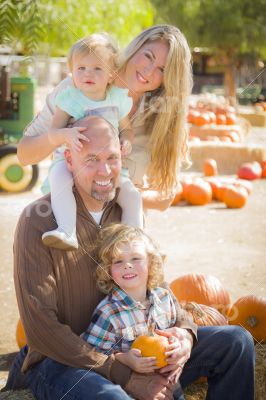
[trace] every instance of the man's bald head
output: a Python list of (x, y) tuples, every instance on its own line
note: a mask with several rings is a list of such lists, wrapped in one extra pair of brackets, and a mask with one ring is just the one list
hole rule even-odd
[[(79, 151), (69, 149), (65, 151), (65, 156), (68, 168), (72, 172), (75, 184), (83, 199), (89, 206), (91, 211), (102, 208), (104, 203), (112, 199), (115, 193), (115, 189), (117, 186), (121, 168), (121, 160), (120, 145), (117, 131), (109, 122), (102, 118), (94, 116), (90, 116), (76, 122), (74, 126), (82, 126), (88, 128), (81, 133), (88, 138), (88, 141), (82, 140), (83, 148)], [(98, 202), (95, 208), (95, 200)]]
[(103, 118), (96, 116), (91, 116), (83, 118), (77, 121), (73, 124), (73, 127), (86, 127), (87, 129), (81, 133), (84, 135), (91, 141), (98, 140), (100, 136), (104, 136), (107, 138), (114, 139), (117, 143), (119, 146), (119, 136), (118, 138), (119, 133), (113, 125)]

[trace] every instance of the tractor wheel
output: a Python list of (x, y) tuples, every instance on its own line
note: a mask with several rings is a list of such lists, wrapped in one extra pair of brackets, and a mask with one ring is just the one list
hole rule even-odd
[(14, 146), (5, 146), (0, 149), (0, 188), (5, 191), (10, 192), (19, 192), (31, 189), (35, 184), (38, 178), (39, 170), (37, 165), (29, 166), (22, 166), (19, 162), (16, 154), (18, 149)]

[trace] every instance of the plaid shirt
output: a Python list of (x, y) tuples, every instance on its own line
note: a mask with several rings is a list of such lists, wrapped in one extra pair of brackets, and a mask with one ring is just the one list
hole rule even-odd
[(148, 327), (152, 325), (159, 329), (165, 329), (174, 326), (177, 318), (175, 305), (169, 290), (157, 287), (148, 292), (148, 305), (146, 306), (139, 302), (135, 301), (122, 290), (116, 286), (113, 292), (104, 298), (99, 304), (95, 310), (92, 317), (91, 322), (86, 332), (82, 334), (83, 339), (95, 347), (97, 351), (106, 352), (110, 354), (114, 352), (124, 352), (129, 350), (133, 341), (140, 335), (144, 335), (148, 334)]

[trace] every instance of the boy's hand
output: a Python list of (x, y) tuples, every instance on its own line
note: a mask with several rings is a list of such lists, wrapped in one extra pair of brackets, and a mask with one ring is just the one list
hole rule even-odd
[(116, 354), (116, 358), (122, 363), (126, 365), (136, 372), (141, 373), (151, 373), (155, 371), (156, 367), (156, 357), (142, 357), (141, 355), (141, 351), (138, 349), (130, 349), (128, 352), (124, 353), (120, 353)]
[(83, 145), (82, 140), (89, 142), (91, 141), (86, 137), (86, 136), (81, 133), (87, 129), (86, 127), (74, 127), (72, 128), (65, 128), (61, 129), (64, 140), (65, 143), (73, 149), (78, 152), (82, 150)]

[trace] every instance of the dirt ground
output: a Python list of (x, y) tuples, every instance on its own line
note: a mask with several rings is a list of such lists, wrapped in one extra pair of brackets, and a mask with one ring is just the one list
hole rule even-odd
[[(165, 212), (150, 211), (147, 216), (147, 226), (150, 233), (159, 243), (169, 257), (166, 270), (166, 278), (170, 282), (177, 276), (187, 273), (195, 272), (212, 274), (219, 278), (229, 291), (234, 301), (242, 295), (251, 294), (266, 296), (266, 179), (254, 182), (254, 189), (246, 205), (243, 209), (228, 210), (220, 203), (212, 203), (203, 207), (188, 206), (184, 204), (171, 208)], [(39, 188), (37, 187), (30, 192), (14, 195), (0, 193), (0, 218), (1, 222), (0, 239), (0, 302), (1, 306), (0, 331), (0, 388), (4, 385), (10, 363), (18, 349), (15, 340), (15, 331), (18, 318), (18, 313), (13, 283), (12, 250), (13, 237), (17, 221), (22, 210), (26, 205), (40, 196)], [(42, 166), (42, 175), (45, 174), (46, 166)]]

